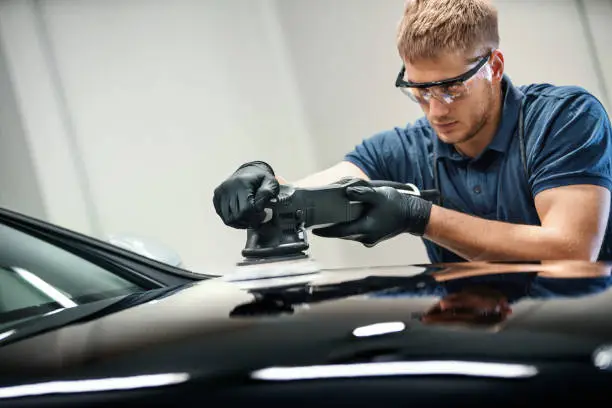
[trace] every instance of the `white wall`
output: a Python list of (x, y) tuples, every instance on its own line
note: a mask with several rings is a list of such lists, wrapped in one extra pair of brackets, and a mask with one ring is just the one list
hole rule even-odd
[(31, 158), (28, 144), (25, 138), (21, 116), (18, 110), (4, 54), (0, 51), (0, 90), (1, 100), (6, 103), (0, 103), (0, 187), (0, 206), (29, 214), (36, 217), (45, 219), (47, 216), (42, 201), (39, 184)]
[(585, 0), (588, 21), (596, 50), (595, 56), (596, 60), (599, 64), (599, 70), (603, 77), (600, 86), (606, 88), (607, 92), (607, 98), (605, 101), (608, 111), (612, 116), (612, 0)]
[[(42, 186), (55, 186), (44, 192), (50, 220), (86, 233), (98, 235), (126, 231), (156, 237), (179, 250), (186, 264), (201, 271), (234, 263), (244, 243), (244, 233), (225, 228), (210, 205), (214, 186), (245, 160), (260, 159), (273, 161), (281, 173), (293, 178), (315, 170), (310, 139), (306, 134), (289, 70), (284, 67), (284, 48), (276, 29), (274, 11), (268, 2), (236, 1), (213, 2), (209, 1), (107, 1), (77, 2), (68, 0), (40, 2), (18, 1), (1, 3), (2, 35), (12, 67), (11, 73), (28, 128), (28, 140), (39, 153), (35, 158)], [(86, 224), (74, 220), (79, 211), (96, 217)], [(70, 120), (61, 121), (60, 102), (65, 102)], [(76, 174), (83, 174), (87, 184), (67, 183)], [(65, 157), (71, 147), (78, 149), (76, 163)], [(54, 81), (45, 80), (55, 63), (58, 74)], [(36, 46), (46, 41), (50, 58)], [(39, 91), (51, 87), (42, 97), (54, 101), (42, 104)], [(81, 193), (90, 199), (74, 199)], [(72, 207), (76, 213), (62, 213)]]
[[(506, 53), (506, 70), (516, 84), (525, 84), (535, 82), (546, 82), (558, 85), (576, 85), (583, 86), (603, 101), (607, 97), (599, 84), (586, 36), (578, 14), (577, 2), (573, 0), (496, 0), (500, 15), (501, 47)], [(609, 43), (612, 36), (612, 27), (608, 24), (606, 28), (599, 24), (595, 27), (586, 27), (598, 32), (596, 39), (599, 46), (599, 58), (609, 53), (610, 48), (605, 48), (605, 42)], [(612, 3), (608, 0), (584, 0), (589, 16), (593, 15), (596, 11), (608, 11), (608, 21), (612, 21), (609, 12)], [(608, 82), (612, 80), (612, 71), (607, 70)]]
[[(72, 185), (67, 189), (63, 189), (74, 181), (74, 172), (64, 173), (66, 177), (61, 177), (63, 168), (71, 165), (71, 154), (63, 143), (60, 125), (62, 116), (58, 113), (51, 89), (50, 73), (42, 62), (44, 60), (37, 34), (32, 23), (30, 9), (22, 7), (28, 3), (1, 3), (0, 22), (2, 44), (6, 75), (1, 82), (7, 84), (2, 95), (2, 104), (8, 117), (2, 125), (5, 130), (8, 125), (14, 128), (2, 134), (2, 146), (0, 150), (4, 163), (19, 162), (21, 166), (13, 168), (15, 176), (6, 174), (0, 189), (8, 194), (15, 189), (15, 184), (27, 184), (35, 190), (38, 182), (39, 191), (31, 195), (31, 199), (41, 198), (35, 207), (42, 208), (48, 219), (58, 220), (71, 227), (78, 227), (88, 223), (86, 215), (74, 209), (78, 200), (73, 196), (81, 194), (77, 186)], [(31, 203), (17, 203), (3, 198), (3, 204), (22, 211), (32, 210)], [(49, 166), (48, 157), (55, 157), (57, 166)], [(34, 168), (35, 175), (23, 169)]]
[[(0, 163), (21, 163), (19, 179), (32, 185), (26, 193), (15, 193), (13, 177), (0, 177), (0, 191), (7, 192), (12, 206), (68, 227), (98, 236), (126, 230), (157, 238), (178, 249), (187, 265), (201, 272), (229, 268), (238, 259), (245, 233), (224, 227), (210, 205), (214, 187), (245, 160), (266, 159), (284, 176), (292, 180), (336, 162), (359, 141), (375, 132), (415, 120), (421, 112), (392, 87), (400, 62), (394, 46), (395, 29), (405, 0), (137, 0), (15, 0), (0, 2), (0, 34), (7, 71), (0, 70), (0, 106), (11, 105), (18, 119), (0, 124)], [(598, 96), (602, 93), (574, 0), (498, 0), (507, 70), (516, 83), (539, 81), (586, 86)], [(312, 254), (327, 266), (426, 262), (423, 246), (417, 238), (403, 237), (368, 250), (355, 243), (313, 239)], [(589, 19), (608, 84), (612, 83), (610, 50), (612, 3), (607, 0), (586, 0)], [(0, 193), (0, 204), (5, 205), (7, 196)]]

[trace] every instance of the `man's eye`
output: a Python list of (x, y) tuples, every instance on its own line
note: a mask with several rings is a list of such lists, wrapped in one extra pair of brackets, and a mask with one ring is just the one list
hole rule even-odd
[(442, 88), (442, 90), (445, 94), (454, 95), (458, 95), (462, 93), (464, 89), (463, 85), (461, 84), (452, 84), (446, 86)]

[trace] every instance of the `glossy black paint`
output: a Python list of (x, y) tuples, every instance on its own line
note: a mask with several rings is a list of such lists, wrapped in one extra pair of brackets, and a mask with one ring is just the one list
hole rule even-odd
[[(253, 282), (230, 283), (212, 279), (174, 290), (158, 300), (153, 295), (144, 302), (138, 302), (26, 339), (0, 346), (0, 407), (32, 403), (64, 406), (129, 401), (144, 403), (179, 403), (192, 399), (201, 403), (258, 402), (299, 405), (350, 403), (354, 405), (403, 405), (407, 402), (454, 404), (459, 401), (483, 404), (510, 402), (523, 405), (535, 402), (604, 400), (612, 381), (612, 336), (612, 291), (609, 287), (610, 265), (575, 262), (526, 264), (482, 263), (329, 270), (287, 281), (251, 289)], [(467, 375), (387, 375), (375, 378), (358, 372), (363, 364), (405, 362), (412, 363), (426, 361), (496, 363), (536, 368), (536, 374), (505, 378), (493, 374)], [(74, 385), (80, 380), (124, 378), (115, 382), (127, 384), (133, 376), (174, 374), (176, 383), (128, 390), (106, 390), (2, 399), (4, 395), (26, 391), (14, 386), (62, 380)], [(301, 367), (298, 371), (318, 367), (319, 378), (287, 381), (255, 378), (254, 374), (271, 367)], [(355, 329), (367, 330), (379, 323), (392, 323), (401, 328), (373, 336), (357, 337)], [(337, 367), (345, 367), (354, 378), (323, 378)], [(43, 319), (55, 319), (70, 310)]]

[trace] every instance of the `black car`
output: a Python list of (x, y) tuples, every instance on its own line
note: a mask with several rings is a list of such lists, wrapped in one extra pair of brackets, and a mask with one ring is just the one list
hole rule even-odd
[(275, 276), (232, 274), (221, 277), (203, 275), (157, 262), (106, 243), (4, 209), (0, 213), (0, 407), (125, 405), (218, 406), (229, 404), (300, 406), (327, 405), (374, 406), (539, 405), (546, 403), (607, 402), (612, 384), (612, 314), (611, 265), (571, 261), (518, 263), (464, 263), (328, 270), (315, 268), (299, 273), (281, 263), (270, 267)]

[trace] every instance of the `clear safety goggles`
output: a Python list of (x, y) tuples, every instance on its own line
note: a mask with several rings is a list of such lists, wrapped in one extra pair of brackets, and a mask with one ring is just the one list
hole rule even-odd
[(426, 82), (418, 83), (404, 80), (405, 70), (405, 65), (401, 69), (396, 80), (395, 86), (412, 100), (417, 103), (427, 105), (433, 97), (443, 103), (449, 104), (457, 100), (464, 98), (470, 94), (469, 82), (477, 77), (481, 70), (487, 63), (492, 53), (490, 51), (486, 56), (482, 57), (475, 66), (468, 71), (456, 77), (440, 81)]

